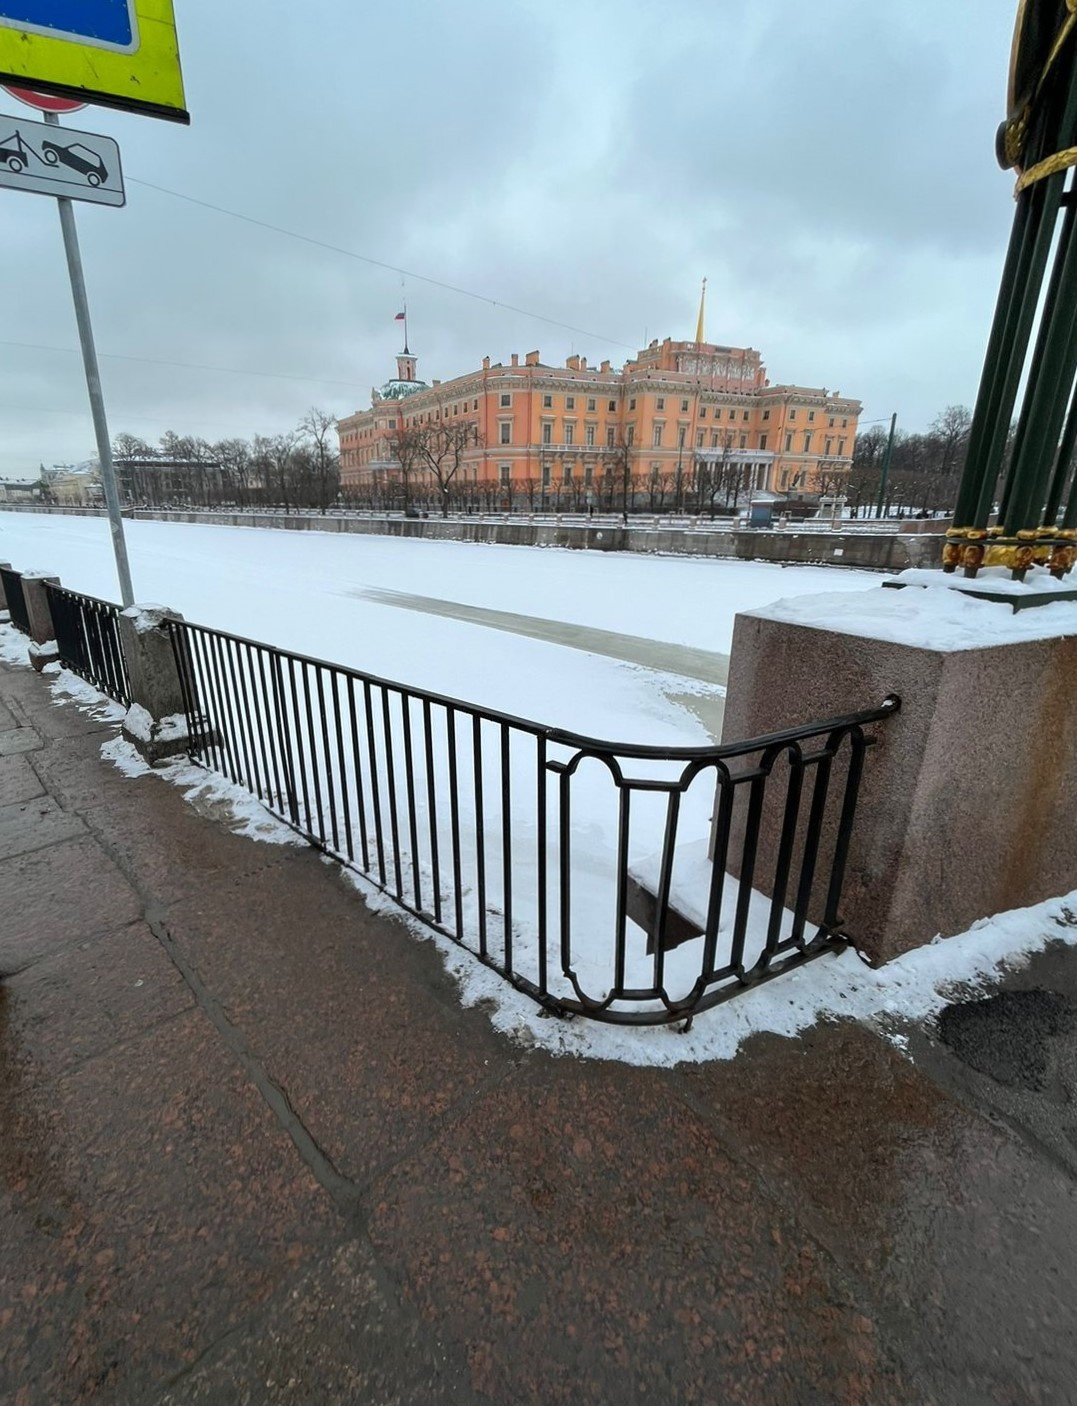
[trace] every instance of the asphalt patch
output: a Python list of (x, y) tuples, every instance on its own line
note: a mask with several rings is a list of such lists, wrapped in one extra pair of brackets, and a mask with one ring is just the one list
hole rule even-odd
[(1005, 1086), (1039, 1092), (1045, 1089), (1051, 1053), (1049, 1040), (1077, 1028), (1077, 1015), (1070, 1001), (1059, 993), (1041, 989), (1003, 991), (981, 1000), (951, 1004), (942, 1010), (937, 1021), (940, 1038), (965, 1064)]

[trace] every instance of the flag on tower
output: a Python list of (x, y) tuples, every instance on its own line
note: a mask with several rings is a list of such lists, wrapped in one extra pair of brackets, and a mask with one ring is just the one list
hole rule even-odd
[(396, 314), (394, 320), (401, 321), (406, 320), (406, 313), (402, 311)]

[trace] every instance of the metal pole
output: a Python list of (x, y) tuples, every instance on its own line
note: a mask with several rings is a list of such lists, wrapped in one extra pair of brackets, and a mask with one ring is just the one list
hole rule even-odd
[[(67, 197), (58, 197), (57, 202), (70, 278), (104, 490), (108, 513), (122, 601), (125, 607), (134, 604), (134, 598), (106, 416), (72, 203)], [(45, 113), (45, 122), (51, 125), (59, 125), (57, 114)]]
[(891, 463), (896, 426), (896, 411), (891, 416), (891, 424), (881, 472), (880, 490), (876, 514), (877, 520), (882, 518)]

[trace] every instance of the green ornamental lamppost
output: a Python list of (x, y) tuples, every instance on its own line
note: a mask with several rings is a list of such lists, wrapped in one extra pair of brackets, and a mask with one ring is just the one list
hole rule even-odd
[[(981, 566), (1005, 566), (1021, 581), (1032, 567), (1042, 566), (1059, 579), (1070, 571), (1077, 556), (1077, 492), (1070, 469), (1077, 438), (1077, 200), (1074, 171), (1077, 166), (1077, 0), (1020, 0), (1012, 49), (1006, 119), (998, 131), (997, 152), (1001, 167), (1017, 172), (1015, 216), (970, 433), (968, 452), (943, 556), (943, 570), (975, 577)], [(1008, 436), (1026, 363), (1028, 372), (1008, 471), (997, 500)], [(1037, 328), (1034, 317), (1042, 295), (1044, 308)]]

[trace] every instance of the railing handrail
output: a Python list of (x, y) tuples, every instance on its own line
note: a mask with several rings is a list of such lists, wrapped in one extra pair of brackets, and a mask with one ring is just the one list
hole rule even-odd
[(45, 582), (46, 590), (49, 594), (57, 594), (81, 603), (86, 603), (116, 614), (120, 614), (123, 608), (120, 604), (82, 592), (76, 591), (60, 584)]
[(287, 656), (299, 663), (332, 670), (355, 680), (467, 714), (492, 723), (511, 726), (552, 743), (585, 752), (611, 752), (635, 760), (713, 762), (746, 755), (771, 747), (788, 745), (832, 731), (881, 721), (901, 710), (900, 696), (890, 693), (876, 707), (732, 743), (672, 747), (638, 743), (623, 743), (581, 734), (489, 708), (449, 695), (441, 694), (287, 648), (177, 617), (167, 622), (172, 629), (190, 629), (256, 649)]

